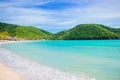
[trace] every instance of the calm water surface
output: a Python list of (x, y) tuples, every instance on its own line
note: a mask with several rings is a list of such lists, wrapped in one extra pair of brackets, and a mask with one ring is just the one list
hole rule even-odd
[(61, 41), (53, 40), (55, 41), (49, 40), (51, 41), (43, 41), (27, 42), (15, 43), (11, 44), (7, 44), (3, 45), (3, 47), (21, 56), (23, 56), (30, 59), (48, 66), (52, 67), (65, 71), (70, 72), (74, 72), (90, 76), (96, 78), (96, 80), (120, 80), (120, 40), (79, 40), (73, 41), (75, 40), (65, 41)]

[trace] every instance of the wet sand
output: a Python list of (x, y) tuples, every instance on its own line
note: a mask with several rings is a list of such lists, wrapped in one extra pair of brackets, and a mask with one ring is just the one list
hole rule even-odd
[[(16, 79), (12, 79), (11, 80), (19, 80), (19, 75), (21, 78), (21, 80), (95, 80), (93, 79), (92, 79), (84, 75), (80, 75), (69, 73), (63, 72), (59, 70), (55, 69), (51, 67), (46, 66), (42, 64), (40, 64), (25, 58), (17, 55), (7, 50), (0, 47), (0, 63), (3, 63), (4, 64), (11, 69), (15, 71), (14, 72), (12, 71), (15, 75), (16, 76), (12, 75), (15, 77), (16, 77)], [(0, 71), (4, 72), (5, 70), (1, 68), (3, 70), (0, 70)], [(2, 42), (2, 44), (0, 41), (0, 45), (5, 43)], [(2, 77), (4, 78), (8, 75), (4, 76)], [(6, 80), (4, 79), (0, 79), (1, 80)], [(8, 42), (6, 43), (10, 43), (12, 42)], [(1, 66), (5, 66), (3, 65), (1, 64)], [(9, 79), (9, 80), (11, 79), (10, 78)]]

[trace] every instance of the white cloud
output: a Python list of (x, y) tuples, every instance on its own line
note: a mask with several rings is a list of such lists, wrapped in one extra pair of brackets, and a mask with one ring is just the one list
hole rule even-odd
[[(97, 2), (91, 5), (87, 6), (80, 8), (82, 7), (78, 7), (67, 9), (62, 12), (63, 16), (64, 16), (68, 19), (66, 20), (71, 20), (69, 21), (74, 20), (76, 22), (75, 25), (80, 23), (101, 23), (106, 25), (110, 25), (115, 24), (117, 23), (118, 25), (120, 20), (115, 20), (119, 18), (120, 18), (120, 9), (119, 0), (109, 0), (109, 1), (107, 0), (103, 1), (105, 0), (101, 0), (101, 3), (97, 3)], [(112, 21), (114, 22), (111, 22)]]
[[(83, 0), (85, 1), (77, 0), (76, 1), (70, 0), (62, 1), (64, 2), (68, 2), (76, 4), (77, 5), (73, 7), (69, 7), (62, 10), (51, 10), (38, 8), (32, 7), (27, 7), (30, 6), (43, 5), (52, 2), (56, 1), (54, 0), (18, 0), (12, 0), (12, 1), (8, 3), (4, 2), (0, 2), (0, 17), (1, 17), (0, 21), (3, 21), (17, 24), (26, 25), (32, 25), (43, 28), (44, 27), (48, 29), (49, 30), (53, 31), (54, 29), (58, 30), (67, 29), (75, 26), (76, 25), (84, 23), (99, 23), (107, 25), (120, 25), (119, 23), (120, 21), (120, 9), (119, 0), (92, 0), (92, 2), (89, 1), (91, 0)], [(81, 6), (82, 3), (84, 3), (84, 6)], [(88, 4), (89, 2), (89, 6)]]
[(9, 8), (4, 8), (5, 12), (4, 12), (0, 15), (3, 16), (5, 15), (5, 17), (9, 18), (5, 21), (18, 24), (27, 25), (44, 24), (47, 24), (55, 21), (54, 20), (54, 19), (51, 18), (53, 17), (49, 16), (54, 14), (54, 12), (43, 10), (41, 9), (27, 8), (11, 7), (7, 7)]
[(4, 7), (15, 6), (24, 7), (33, 6), (42, 5), (52, 2), (54, 2), (54, 0), (10, 0), (8, 1), (1, 1), (0, 4), (1, 4), (0, 7)]
[(65, 21), (57, 23), (60, 25), (63, 25), (74, 24), (75, 22), (76, 21), (68, 20), (70, 21)]

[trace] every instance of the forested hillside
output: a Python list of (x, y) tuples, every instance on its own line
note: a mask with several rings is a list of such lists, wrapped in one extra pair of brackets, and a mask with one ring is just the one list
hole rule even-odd
[(41, 29), (35, 28), (37, 27), (27, 26), (23, 26), (11, 24), (5, 23), (0, 22), (0, 39), (8, 39), (23, 40), (30, 40), (45, 39), (53, 39), (54, 35), (52, 33), (45, 31)]
[(120, 39), (120, 35), (119, 37), (120, 33), (120, 29), (116, 29), (104, 26), (105, 25), (95, 24), (82, 24), (78, 25), (75, 27), (71, 29), (66, 31), (62, 31), (56, 34), (57, 36), (58, 34), (58, 39), (67, 40), (75, 40), (90, 39)]
[(78, 25), (73, 28), (69, 30), (65, 30), (57, 33), (55, 34), (53, 34), (44, 30), (31, 26), (23, 26), (19, 25), (11, 24), (0, 22), (0, 39), (5, 39), (20, 40), (39, 40), (43, 39), (48, 40), (83, 40), (83, 39), (87, 40), (102, 39), (120, 39), (120, 28), (112, 28), (99, 24), (82, 24)]

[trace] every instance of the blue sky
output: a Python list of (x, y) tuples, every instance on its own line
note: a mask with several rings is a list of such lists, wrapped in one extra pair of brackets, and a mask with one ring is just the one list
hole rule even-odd
[(36, 27), (44, 29), (50, 31), (54, 33), (59, 31), (69, 29), (79, 24), (90, 23), (95, 23), (102, 24), (113, 27), (118, 28), (120, 28), (120, 4), (119, 6), (120, 0), (0, 0), (0, 21), (3, 22), (11, 23), (16, 24), (31, 26), (36, 26)]

